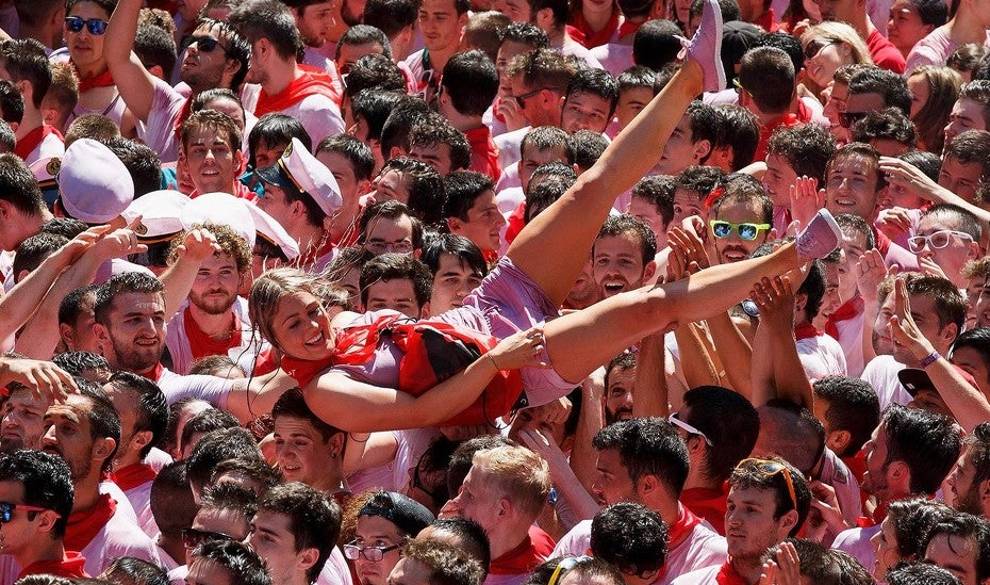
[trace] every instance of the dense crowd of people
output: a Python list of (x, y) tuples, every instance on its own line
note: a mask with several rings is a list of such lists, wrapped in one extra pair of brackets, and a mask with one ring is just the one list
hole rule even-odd
[(0, 9), (0, 585), (988, 585), (990, 573), (990, 5), (981, 0), (512, 0), (5, 0)]

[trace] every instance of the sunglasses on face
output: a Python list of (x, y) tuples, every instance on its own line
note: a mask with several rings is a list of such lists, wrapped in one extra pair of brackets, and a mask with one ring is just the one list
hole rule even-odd
[(108, 21), (101, 19), (85, 19), (75, 16), (65, 17), (65, 26), (68, 31), (74, 33), (78, 33), (82, 31), (84, 27), (93, 35), (100, 36), (104, 34), (108, 25)]
[(713, 235), (717, 238), (722, 239), (730, 237), (735, 230), (741, 239), (747, 241), (751, 241), (756, 240), (761, 232), (771, 228), (771, 224), (756, 224), (750, 223), (734, 224), (729, 222), (718, 220), (711, 220), (710, 225)]
[(770, 478), (779, 474), (784, 478), (793, 510), (797, 510), (797, 501), (793, 478), (790, 469), (784, 465), (776, 461), (753, 458), (749, 458), (740, 462), (739, 466), (753, 464), (764, 478)]
[(209, 541), (232, 541), (237, 539), (222, 533), (200, 530), (192, 528), (187, 528), (182, 530), (182, 539), (184, 547), (191, 550), (194, 549), (204, 542)]
[(202, 53), (211, 53), (218, 47), (225, 51), (217, 38), (207, 35), (194, 35), (189, 37), (186, 42), (186, 48), (191, 47), (194, 43), (197, 47), (197, 50)]
[(710, 448), (713, 446), (712, 441), (700, 430), (677, 417), (677, 413), (673, 413), (669, 415), (668, 420), (671, 424), (685, 431), (690, 435), (700, 436)]
[(973, 237), (966, 233), (954, 230), (939, 230), (927, 236), (915, 236), (908, 239), (909, 250), (913, 253), (918, 254), (922, 252), (926, 247), (931, 250), (936, 250), (946, 248), (951, 242), (953, 236), (957, 237), (961, 240), (968, 243), (973, 241)]
[(804, 50), (804, 55), (805, 59), (811, 59), (818, 55), (821, 51), (827, 47), (838, 43), (840, 41), (833, 40), (831, 41), (821, 40), (810, 41)]
[(513, 96), (520, 109), (525, 109), (525, 100), (536, 95), (540, 93), (544, 88), (539, 88), (534, 90), (517, 96)]
[(0, 502), (0, 523), (8, 523), (12, 521), (14, 513), (17, 509), (24, 510), (28, 512), (40, 512), (48, 510), (46, 508), (24, 504), (16, 504), (8, 502)]

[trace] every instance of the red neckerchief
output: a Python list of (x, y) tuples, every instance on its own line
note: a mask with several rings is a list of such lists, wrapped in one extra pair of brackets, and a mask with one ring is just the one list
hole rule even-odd
[(328, 74), (311, 68), (300, 66), (302, 73), (294, 79), (280, 92), (274, 95), (269, 95), (262, 88), (254, 113), (259, 118), (265, 114), (275, 112), (281, 112), (291, 107), (307, 97), (314, 95), (321, 95), (333, 100), (337, 99), (332, 80)]
[(17, 580), (30, 575), (38, 575), (45, 574), (72, 579), (90, 577), (84, 572), (85, 559), (80, 553), (76, 552), (64, 551), (62, 560), (43, 560), (32, 563), (23, 569), (18, 576)]
[(716, 583), (719, 585), (748, 585), (747, 581), (736, 571), (730, 560), (727, 560), (722, 566), (716, 576)]
[(572, 15), (570, 24), (580, 31), (584, 34), (584, 46), (589, 49), (609, 43), (613, 34), (619, 27), (619, 10), (613, 5), (611, 15), (604, 28), (599, 31), (594, 31), (587, 22), (581, 10), (576, 10)]
[(274, 350), (270, 347), (267, 347), (261, 351), (255, 361), (252, 371), (255, 377), (267, 374), (276, 370), (279, 366)]
[(585, 45), (586, 41), (584, 33), (579, 29), (569, 24), (565, 26), (565, 34), (572, 40), (583, 46)]
[(862, 528), (869, 528), (878, 525), (887, 514), (888, 503), (880, 502), (871, 516), (861, 516), (857, 518), (856, 523), (857, 527)]
[(498, 262), (499, 258), (499, 254), (497, 250), (483, 250), (482, 254), (488, 266), (492, 267)]
[(42, 125), (32, 130), (15, 143), (14, 153), (23, 160), (27, 160), (28, 156), (40, 145), (47, 136), (54, 134), (61, 140), (64, 139), (58, 130), (52, 126), (43, 123)]
[(507, 220), (508, 225), (505, 234), (505, 239), (507, 244), (511, 244), (525, 226), (525, 213), (526, 205), (524, 201), (518, 205), (516, 209), (512, 211)]
[(157, 383), (162, 376), (165, 370), (164, 366), (159, 362), (151, 369), (146, 372), (138, 374), (152, 381)]
[(78, 91), (80, 95), (92, 89), (104, 87), (109, 87), (115, 85), (114, 81), (109, 69), (105, 69), (102, 73), (96, 75), (88, 78), (83, 78), (76, 69), (78, 80)]
[(487, 126), (482, 125), (465, 133), (472, 153), (471, 167), (470, 169), (484, 174), (490, 177), (493, 181), (497, 182), (502, 174), (498, 163), (499, 151), (492, 139), (490, 131)]
[(230, 311), (229, 315), (232, 319), (233, 325), (230, 337), (225, 340), (214, 339), (203, 331), (193, 317), (188, 307), (183, 311), (183, 321), (191, 353), (194, 359), (216, 355), (225, 356), (231, 348), (240, 346), (242, 333), (236, 316)]
[(677, 521), (669, 528), (668, 535), (669, 551), (681, 545), (697, 525), (701, 523), (701, 519), (697, 516), (683, 504), (679, 502), (678, 509), (678, 516)]
[(829, 316), (825, 326), (825, 332), (834, 338), (838, 339), (838, 333), (837, 324), (851, 319), (862, 313), (864, 306), (864, 302), (861, 296), (857, 295), (844, 303)]
[(724, 523), (726, 511), (728, 490), (728, 485), (726, 481), (719, 489), (698, 487), (683, 490), (680, 497), (680, 502), (692, 513), (707, 521), (720, 534), (725, 534)]
[(103, 528), (115, 513), (116, 503), (108, 494), (102, 494), (90, 510), (83, 512), (72, 512), (69, 518), (64, 539), (64, 545), (66, 549), (71, 550), (82, 551)]
[(526, 537), (517, 547), (492, 560), (490, 564), (489, 575), (518, 575), (527, 574), (531, 572), (546, 559), (553, 549), (553, 540), (541, 530), (537, 533), (531, 528)]
[(125, 492), (154, 480), (157, 474), (151, 466), (143, 463), (136, 463), (127, 466), (112, 473), (110, 478), (121, 490)]
[(841, 458), (843, 462), (847, 466), (858, 482), (862, 483), (862, 479), (866, 469), (866, 459), (864, 450), (859, 450), (854, 456)]
[(794, 331), (796, 340), (801, 340), (816, 337), (820, 335), (817, 329), (810, 323), (803, 323), (795, 326)]
[(626, 20), (618, 28), (616, 38), (620, 40), (630, 35), (634, 35), (645, 21), (633, 22)]
[(181, 142), (181, 129), (186, 119), (187, 119), (191, 112), (192, 99), (191, 98), (186, 98), (180, 111), (173, 125), (173, 129), (175, 136), (177, 142)]
[(773, 9), (769, 8), (765, 13), (755, 20), (754, 24), (762, 28), (769, 33), (775, 32), (779, 26)]

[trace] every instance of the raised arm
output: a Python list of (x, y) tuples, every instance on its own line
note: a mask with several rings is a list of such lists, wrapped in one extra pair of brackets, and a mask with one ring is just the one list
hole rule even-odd
[(38, 308), (40, 299), (44, 298), (59, 275), (76, 261), (107, 231), (106, 225), (85, 231), (47, 258), (33, 271), (11, 289), (0, 301), (0, 339), (4, 339), (14, 334), (32, 317)]
[(327, 423), (349, 432), (366, 432), (437, 426), (466, 409), (477, 399), (500, 370), (511, 370), (529, 366), (542, 366), (537, 357), (542, 354), (545, 342), (541, 328), (537, 327), (515, 334), (503, 340), (494, 348), (480, 357), (462, 371), (420, 395), (414, 396), (394, 389), (380, 387), (356, 381), (342, 374), (331, 371), (316, 378), (303, 389), (306, 402), (314, 413)]
[(132, 52), (138, 26), (139, 13), (143, 4), (142, 0), (120, 0), (112, 13), (105, 35), (103, 53), (117, 89), (129, 110), (143, 122), (147, 122), (153, 104), (155, 91), (154, 78)]
[(63, 298), (73, 290), (91, 283), (101, 265), (112, 259), (146, 251), (146, 246), (139, 244), (131, 225), (128, 228), (117, 230), (96, 242), (79, 260), (59, 276), (40, 304), (35, 314), (20, 332), (15, 345), (15, 350), (24, 357), (47, 360), (51, 358), (59, 342), (58, 323), (58, 310)]
[(186, 233), (182, 244), (178, 249), (178, 258), (160, 278), (165, 287), (166, 323), (174, 316), (187, 298), (203, 261), (212, 254), (221, 250), (212, 233), (204, 229), (195, 229)]
[(867, 364), (877, 355), (873, 346), (873, 325), (879, 315), (880, 309), (878, 294), (879, 287), (888, 274), (888, 270), (885, 265), (882, 257), (878, 250), (874, 249), (865, 252), (859, 259), (855, 266), (857, 277), (857, 287), (864, 302), (863, 330), (861, 344), (864, 359), (863, 363)]
[(990, 222), (990, 212), (969, 202), (960, 196), (939, 185), (919, 169), (907, 162), (897, 158), (887, 157), (880, 157), (880, 169), (884, 174), (885, 179), (893, 185), (899, 186), (909, 192), (914, 193), (934, 203), (952, 204), (970, 211), (984, 223)]
[[(931, 381), (955, 418), (965, 431), (970, 432), (981, 423), (990, 420), (990, 403), (980, 391), (965, 380), (956, 367), (940, 354), (936, 360), (924, 368)], [(907, 348), (919, 362), (936, 352), (929, 340), (923, 335), (911, 316), (910, 301), (904, 280), (897, 279), (894, 286), (895, 304), (894, 314), (890, 319), (891, 334), (897, 343)]]
[(665, 369), (664, 365), (665, 353), (664, 337), (662, 333), (658, 333), (646, 337), (640, 342), (633, 396), (633, 417), (640, 418), (657, 416), (665, 418), (669, 415), (669, 400)]
[(754, 383), (753, 405), (760, 406), (775, 398), (785, 399), (808, 409), (813, 409), (813, 390), (799, 357), (794, 336), (794, 298), (789, 279), (777, 277), (773, 279), (764, 279), (754, 287), (754, 300), (759, 308), (761, 317), (757, 335), (760, 340), (761, 330), (765, 330), (767, 343), (766, 352), (770, 357), (771, 373), (770, 383)]

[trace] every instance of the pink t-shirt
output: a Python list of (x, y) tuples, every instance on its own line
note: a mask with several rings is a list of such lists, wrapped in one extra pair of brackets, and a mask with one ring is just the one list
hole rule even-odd
[(855, 477), (841, 459), (832, 450), (825, 448), (824, 459), (819, 479), (823, 483), (832, 486), (835, 490), (837, 499), (844, 519), (852, 525), (862, 514), (862, 504), (860, 487)]
[(163, 80), (154, 77), (154, 93), (146, 124), (142, 125), (139, 129), (139, 136), (144, 143), (158, 154), (163, 163), (177, 162), (178, 156), (179, 144), (174, 127), (181, 114), (187, 98)]
[(331, 554), (325, 563), (316, 581), (316, 585), (353, 585), (351, 574), (346, 561), (339, 547), (335, 546)]
[[(923, 65), (944, 66), (951, 55), (959, 48), (959, 44), (951, 39), (948, 33), (947, 25), (942, 25), (934, 30), (915, 44), (906, 59), (906, 72), (909, 73)], [(990, 47), (990, 32), (984, 44)]]
[(843, 551), (852, 556), (864, 567), (872, 572), (876, 562), (876, 553), (870, 539), (881, 530), (880, 524), (869, 528), (853, 528), (842, 532), (833, 540), (832, 548)]
[(610, 43), (590, 49), (591, 56), (598, 60), (605, 70), (606, 70), (616, 78), (627, 69), (635, 65), (633, 55), (633, 46), (629, 44)]

